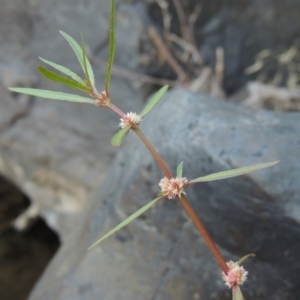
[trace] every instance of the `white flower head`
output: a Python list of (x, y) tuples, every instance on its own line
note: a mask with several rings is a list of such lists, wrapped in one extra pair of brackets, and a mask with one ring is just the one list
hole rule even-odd
[(170, 199), (174, 198), (177, 196), (181, 197), (181, 194), (185, 194), (184, 190), (187, 186), (188, 184), (188, 180), (184, 177), (177, 178), (179, 177), (169, 179), (166, 177), (165, 177), (160, 180), (159, 185), (161, 189), (161, 195), (167, 196)]
[(125, 128), (129, 127), (130, 128), (134, 126), (139, 124), (140, 123), (142, 119), (138, 114), (131, 112), (130, 112), (126, 114), (120, 119), (120, 124), (119, 124), (121, 128)]
[(231, 288), (242, 285), (245, 281), (246, 281), (248, 272), (241, 266), (239, 264), (232, 261), (227, 262), (227, 264), (229, 268), (229, 272), (228, 270), (227, 276), (224, 272), (222, 273), (224, 284), (230, 288)]

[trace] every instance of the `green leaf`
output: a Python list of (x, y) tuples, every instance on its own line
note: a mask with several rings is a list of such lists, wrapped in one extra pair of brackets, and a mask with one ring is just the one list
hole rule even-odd
[(74, 80), (81, 84), (85, 86), (86, 84), (77, 74), (70, 70), (62, 66), (47, 60), (40, 57), (39, 58), (40, 60), (56, 69), (70, 77)]
[(182, 177), (183, 171), (183, 162), (181, 162), (178, 166), (177, 168), (176, 175), (178, 178)]
[(83, 36), (81, 36), (81, 41), (82, 57), (84, 69), (84, 72), (86, 76), (88, 83), (92, 86), (93, 86), (91, 82), (91, 77), (90, 79), (91, 75), (90, 72), (92, 72), (88, 69), (87, 65), (87, 61), (84, 42)]
[(112, 70), (114, 58), (116, 44), (115, 39), (115, 13), (116, 15), (115, 8), (115, 0), (111, 0), (110, 20), (110, 38), (109, 57), (107, 71), (105, 82), (105, 91), (108, 92), (109, 92), (109, 88)]
[(130, 129), (131, 128), (124, 128), (120, 130), (113, 136), (113, 137), (111, 141), (112, 145), (118, 147), (122, 144), (123, 139), (126, 134)]
[(41, 66), (38, 66), (38, 69), (41, 74), (48, 79), (56, 82), (61, 83), (75, 89), (81, 90), (85, 92), (89, 92), (90, 90), (88, 87), (80, 84), (78, 82), (68, 78), (60, 75), (45, 68)]
[(159, 90), (157, 92), (151, 99), (149, 102), (140, 114), (141, 117), (143, 117), (151, 111), (158, 102), (163, 96), (165, 94), (169, 87), (170, 86), (166, 85)]
[(57, 100), (86, 103), (94, 104), (95, 102), (93, 99), (80, 96), (61, 92), (57, 92), (46, 90), (39, 89), (25, 88), (9, 88), (9, 90), (10, 90), (17, 93), (27, 94), (33, 96), (50, 99)]
[(244, 300), (244, 298), (241, 291), (239, 286), (236, 286), (232, 288), (233, 296), (233, 300)]
[(101, 242), (113, 234), (121, 229), (127, 225), (135, 219), (145, 212), (150, 208), (157, 202), (162, 199), (162, 197), (158, 197), (147, 204), (131, 215), (113, 229), (99, 239), (93, 244), (90, 246), (88, 250), (92, 249), (93, 248)]
[[(83, 52), (81, 48), (75, 40), (70, 36), (66, 33), (62, 31), (59, 31), (68, 42), (72, 48), (76, 55), (86, 76), (88, 75), (85, 72), (83, 57)], [(86, 63), (91, 85), (94, 86), (95, 82), (94, 81), (94, 74), (90, 63), (86, 57)]]
[(223, 179), (229, 178), (246, 174), (255, 171), (260, 170), (275, 165), (280, 162), (279, 161), (275, 161), (275, 162), (264, 163), (255, 165), (252, 165), (248, 166), (221, 172), (215, 173), (205, 176), (194, 179), (189, 182), (191, 184), (199, 182), (205, 182)]
[(255, 254), (251, 253), (253, 254), (249, 254), (244, 256), (240, 259), (239, 260), (238, 262), (237, 260), (237, 264), (240, 265), (247, 259), (250, 257), (255, 257)]

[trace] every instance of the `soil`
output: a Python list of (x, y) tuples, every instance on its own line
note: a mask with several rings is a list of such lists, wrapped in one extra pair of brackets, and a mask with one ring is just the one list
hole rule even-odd
[(22, 232), (15, 230), (11, 224), (17, 216), (21, 214), (30, 204), (30, 200), (14, 185), (4, 178), (0, 176), (0, 300), (26, 300), (32, 288), (59, 247), (59, 240), (57, 236), (46, 224), (42, 219), (39, 219), (26, 230)]

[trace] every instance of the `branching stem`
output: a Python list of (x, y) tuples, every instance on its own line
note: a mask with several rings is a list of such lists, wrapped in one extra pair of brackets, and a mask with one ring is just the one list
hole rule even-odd
[[(184, 195), (180, 196), (180, 202), (200, 233), (203, 237), (209, 248), (223, 271), (226, 275), (228, 273), (229, 269), (224, 259), (207, 231), (204, 226), (202, 222), (197, 215)], [(150, 142), (143, 133), (137, 125), (131, 128), (138, 136), (148, 149), (165, 175), (169, 180), (173, 177), (171, 173), (162, 158), (158, 153)], [(122, 117), (125, 115), (124, 112), (114, 105), (115, 104), (110, 103), (109, 107), (115, 112)]]

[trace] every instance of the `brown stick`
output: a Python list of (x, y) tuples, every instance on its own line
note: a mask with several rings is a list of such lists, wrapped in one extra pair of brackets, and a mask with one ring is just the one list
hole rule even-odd
[(266, 103), (272, 103), (275, 109), (284, 111), (291, 110), (300, 110), (300, 91), (296, 89), (290, 89), (281, 87), (277, 87), (272, 85), (255, 82), (251, 82), (247, 84), (247, 88), (249, 95), (242, 103), (243, 105), (254, 108), (258, 109), (259, 108), (263, 108)]
[(193, 41), (192, 35), (187, 24), (185, 16), (183, 7), (180, 1), (181, 0), (173, 0), (174, 5), (178, 16), (180, 27), (182, 38), (184, 38), (187, 42), (192, 43)]
[(160, 56), (168, 63), (171, 68), (178, 76), (180, 81), (184, 81), (188, 80), (188, 76), (174, 58), (164, 43), (160, 36), (156, 30), (153, 26), (149, 26), (148, 31), (149, 35), (153, 43), (157, 49)]
[(217, 47), (216, 52), (216, 62), (215, 71), (218, 85), (221, 91), (222, 89), (223, 91), (222, 84), (223, 86), (224, 72), (224, 49), (221, 47)]
[[(136, 80), (143, 83), (150, 83), (159, 85), (163, 86), (164, 85), (168, 85), (171, 87), (175, 86), (178, 84), (174, 81), (155, 77), (146, 75), (131, 71), (125, 68), (124, 68), (114, 65), (112, 70), (112, 74), (118, 76), (132, 80)], [(88, 57), (90, 61), (99, 66), (103, 71), (105, 74), (107, 71), (107, 63), (103, 60), (100, 59), (91, 53), (88, 53)]]
[(215, 76), (213, 76), (212, 80), (211, 93), (212, 95), (217, 97), (224, 98), (225, 94), (223, 88), (224, 68), (224, 51), (222, 47), (217, 47), (216, 50), (216, 55), (215, 72)]
[(194, 32), (194, 25), (201, 11), (201, 5), (199, 4), (197, 4), (194, 9), (194, 10), (191, 14), (188, 19), (188, 25), (189, 31), (191, 34), (192, 41), (191, 39), (192, 45), (193, 43), (195, 47), (197, 46), (196, 43), (193, 32)]
[(164, 37), (169, 47), (170, 45), (169, 36), (171, 33), (171, 20), (172, 18), (169, 12), (169, 5), (167, 1), (165, 0), (156, 0), (157, 4), (159, 5), (162, 12), (163, 20), (163, 25)]

